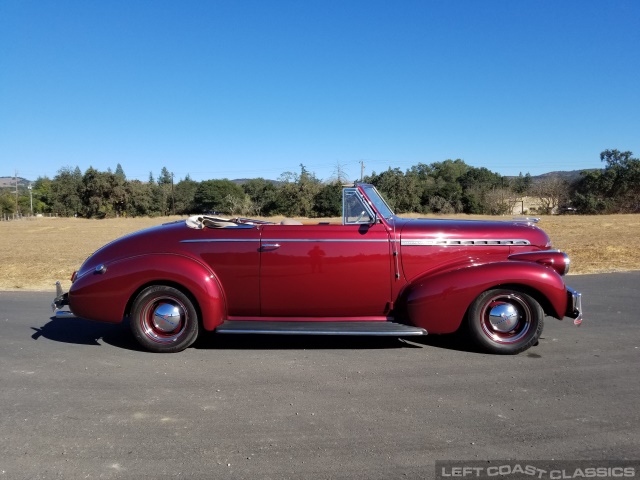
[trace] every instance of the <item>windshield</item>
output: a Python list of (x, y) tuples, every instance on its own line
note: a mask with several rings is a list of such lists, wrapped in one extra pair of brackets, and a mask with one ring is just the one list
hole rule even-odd
[(390, 219), (394, 214), (390, 207), (387, 204), (375, 187), (371, 185), (360, 185), (367, 197), (371, 202), (375, 208), (384, 219)]

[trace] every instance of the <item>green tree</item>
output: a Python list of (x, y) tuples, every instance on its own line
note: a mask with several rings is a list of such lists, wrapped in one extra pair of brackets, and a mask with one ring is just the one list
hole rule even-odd
[(16, 208), (15, 195), (13, 195), (7, 190), (2, 190), (0, 193), (0, 215), (3, 217), (7, 216), (11, 216), (16, 212)]
[(336, 181), (323, 185), (314, 198), (314, 211), (316, 216), (321, 217), (334, 217), (342, 215), (342, 182)]
[(153, 193), (152, 189), (153, 185), (148, 183), (144, 183), (138, 180), (130, 180), (126, 185), (127, 196), (128, 200), (126, 210), (126, 214), (133, 217), (142, 216), (150, 216), (157, 215), (157, 210), (154, 210), (152, 206)]
[(156, 182), (160, 185), (171, 185), (173, 180), (173, 174), (169, 172), (167, 168), (163, 167), (159, 176)]
[(429, 198), (427, 206), (429, 210), (435, 213), (455, 213), (464, 211), (463, 198), (463, 187), (460, 182), (464, 174), (468, 172), (470, 168), (465, 162), (460, 159), (453, 160), (448, 159), (442, 162), (436, 162), (431, 165), (431, 175), (434, 181), (427, 191)]
[(126, 176), (122, 167), (120, 163), (118, 163), (116, 167), (115, 174), (116, 176), (120, 177), (124, 180), (126, 180)]
[(173, 211), (175, 202), (172, 189), (173, 185), (173, 174), (169, 172), (167, 168), (163, 167), (154, 188), (154, 198), (160, 215), (166, 216)]
[(618, 211), (622, 213), (636, 213), (640, 212), (640, 160), (633, 157), (632, 151), (621, 152), (617, 150), (605, 150), (600, 155), (601, 160), (607, 164), (605, 170), (610, 173), (615, 178), (609, 189), (609, 194), (615, 199), (615, 203)]
[(52, 180), (45, 176), (45, 177), (39, 176), (32, 185), (33, 205), (34, 213), (47, 213), (51, 212), (52, 198)]
[(21, 215), (26, 216), (30, 215), (31, 211), (31, 198), (28, 193), (23, 191), (19, 191), (18, 199), (19, 207), (19, 211)]
[(459, 178), (463, 176), (470, 168), (463, 160), (459, 159), (454, 160), (448, 159), (442, 162), (436, 162), (431, 164), (432, 176), (446, 183), (450, 184), (457, 183)]
[(274, 214), (277, 210), (277, 189), (273, 182), (266, 180), (263, 177), (249, 180), (242, 184), (242, 188), (249, 198), (252, 203), (255, 214), (267, 216)]
[(500, 214), (505, 213), (508, 209), (509, 201), (511, 196), (509, 191), (504, 186), (510, 184), (505, 178), (483, 167), (479, 168), (469, 167), (457, 180), (462, 188), (462, 193), (461, 200), (463, 207), (463, 212), (469, 214)]
[(300, 163), (301, 171), (299, 175), (293, 172), (286, 172), (281, 175), (280, 180), (281, 184), (278, 190), (276, 199), (277, 207), (277, 212), (287, 216), (293, 216), (312, 217), (315, 215), (314, 206), (314, 198), (321, 188), (321, 184), (314, 174), (308, 171), (304, 165)]
[(111, 210), (118, 217), (124, 214), (127, 210), (128, 198), (127, 182), (123, 173), (118, 174), (118, 169), (115, 173), (107, 173), (107, 180), (109, 184), (107, 192), (107, 201), (111, 206)]
[(83, 213), (83, 202), (82, 198), (83, 190), (83, 176), (78, 166), (73, 170), (69, 167), (63, 167), (54, 178), (51, 183), (50, 195), (51, 207), (52, 212), (64, 216), (72, 216)]
[(227, 179), (221, 180), (209, 180), (201, 182), (197, 188), (194, 195), (194, 207), (196, 211), (204, 213), (210, 211), (222, 211), (229, 206), (229, 200), (227, 195), (241, 202), (244, 198), (245, 194), (241, 186)]
[(511, 183), (511, 187), (514, 192), (519, 195), (527, 195), (528, 192), (532, 184), (532, 177), (528, 172), (524, 177), (520, 171), (518, 178), (517, 176)]
[(199, 183), (191, 179), (188, 174), (184, 179), (180, 180), (175, 186), (174, 190), (175, 202), (175, 212), (181, 214), (188, 214), (196, 211), (194, 199)]
[[(150, 172), (147, 184), (147, 188), (149, 197), (149, 204), (147, 208), (147, 215), (152, 216), (164, 215), (166, 211), (166, 196), (163, 190), (156, 182), (152, 172)], [(136, 190), (141, 191), (141, 188)]]
[(114, 215), (113, 206), (110, 201), (111, 188), (110, 181), (110, 174), (106, 172), (101, 172), (89, 166), (82, 178), (82, 185), (83, 183), (82, 193), (83, 215), (88, 218), (102, 218)]
[(588, 171), (582, 172), (582, 177), (574, 185), (572, 195), (572, 204), (582, 213), (640, 213), (640, 160), (633, 157), (630, 151), (622, 152), (615, 150), (605, 150), (600, 155), (600, 160), (606, 163), (606, 167), (602, 170)]
[(420, 209), (421, 190), (420, 185), (420, 177), (410, 170), (406, 175), (398, 168), (393, 169), (389, 169), (379, 174), (373, 172), (371, 176), (366, 177), (364, 180), (374, 185), (384, 196), (390, 207), (397, 213), (414, 212)]

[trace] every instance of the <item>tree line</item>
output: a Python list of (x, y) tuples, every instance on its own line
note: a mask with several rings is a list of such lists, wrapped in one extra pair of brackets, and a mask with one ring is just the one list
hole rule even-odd
[[(176, 181), (167, 168), (163, 167), (158, 178), (150, 173), (148, 181), (128, 180), (119, 163), (114, 171), (102, 172), (90, 167), (84, 173), (78, 168), (62, 167), (54, 178), (40, 177), (32, 184), (31, 192), (21, 187), (17, 195), (9, 188), (0, 192), (0, 208), (3, 216), (30, 213), (32, 204), (34, 213), (92, 218), (181, 215), (212, 212), (248, 216), (277, 216), (328, 217), (341, 215), (341, 186), (349, 181), (341, 172), (331, 181), (323, 182), (301, 164), (299, 172), (284, 172), (277, 181), (255, 178), (238, 183), (225, 179), (215, 179), (198, 182), (188, 177)], [(367, 176), (363, 180), (376, 186), (397, 213), (417, 212), (424, 213), (509, 214), (525, 196), (537, 198), (537, 211), (524, 213), (552, 213), (564, 206), (571, 206), (580, 213), (589, 214), (608, 213), (640, 213), (640, 161), (630, 152), (606, 149), (600, 156), (605, 168), (583, 172), (573, 183), (556, 175), (534, 179), (528, 173), (514, 178), (502, 176), (483, 167), (479, 168), (470, 166), (460, 159), (424, 164), (420, 163), (404, 171), (394, 168)]]

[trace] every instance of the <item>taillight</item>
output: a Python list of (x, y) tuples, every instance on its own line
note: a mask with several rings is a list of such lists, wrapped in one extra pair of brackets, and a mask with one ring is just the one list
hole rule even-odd
[(77, 278), (77, 271), (74, 271), (72, 274), (70, 279), (73, 284)]

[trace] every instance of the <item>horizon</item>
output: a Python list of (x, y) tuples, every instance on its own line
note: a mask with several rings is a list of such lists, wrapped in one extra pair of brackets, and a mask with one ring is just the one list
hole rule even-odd
[(145, 181), (165, 167), (179, 180), (189, 175), (193, 180), (259, 178), (276, 179), (285, 172), (300, 172), (300, 164), (326, 182), (339, 167), (350, 178), (360, 178), (360, 161), (365, 163), (365, 174), (453, 159), (506, 176), (604, 168), (598, 154), (606, 149), (639, 152), (640, 92), (636, 85), (640, 70), (640, 2), (625, 0), (605, 3), (593, 0), (507, 2), (502, 0), (446, 2), (411, 0), (398, 4), (376, 1), (230, 1), (177, 3), (169, 1), (111, 2), (47, 1), (35, 3), (7, 0), (0, 4), (0, 65), (0, 166), (11, 176), (53, 178), (62, 167), (111, 171), (120, 163), (128, 179)]
[[(210, 178), (197, 181), (198, 182), (210, 180), (228, 180), (232, 182), (238, 182), (261, 178), (267, 181), (274, 182), (279, 182), (278, 178), (250, 177), (245, 177), (241, 178)], [(544, 172), (538, 175), (530, 175), (533, 179), (554, 174), (578, 174), (584, 170), (560, 170), (556, 171)], [(19, 184), (27, 182), (26, 183), (32, 184), (40, 178), (48, 178), (52, 181), (55, 177), (50, 177), (40, 176), (35, 179), (29, 179), (24, 177), (18, 176)], [(12, 182), (11, 186), (15, 187), (15, 176), (4, 175), (0, 175), (0, 180), (8, 179)], [(516, 178), (520, 175), (500, 175), (506, 178)], [(126, 171), (123, 167), (124, 174), (127, 181), (139, 179), (131, 179), (126, 175)], [(174, 183), (177, 183), (185, 179), (181, 178), (179, 179), (175, 179)], [(317, 179), (323, 182), (328, 182), (328, 179)], [(148, 183), (148, 177), (147, 180), (141, 180), (142, 183)], [(9, 188), (5, 185), (0, 185), (0, 188)], [(154, 180), (157, 181), (157, 176), (154, 175)], [(529, 172), (523, 172), (524, 176)], [(590, 171), (595, 169), (586, 169)], [(84, 176), (85, 171), (82, 171)], [(113, 171), (116, 169), (110, 169)]]

